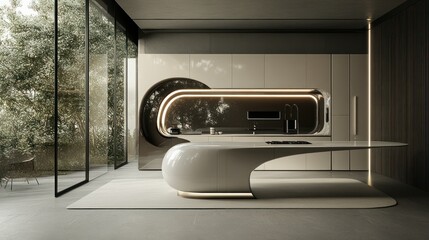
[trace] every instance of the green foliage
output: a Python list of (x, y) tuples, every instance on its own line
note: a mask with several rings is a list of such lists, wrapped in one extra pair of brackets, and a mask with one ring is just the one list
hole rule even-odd
[[(54, 17), (53, 0), (35, 0), (28, 6), (34, 14), (24, 14), (17, 10), (21, 4), (19, 0), (11, 0), (9, 4), (0, 4), (0, 160), (10, 158), (17, 154), (35, 154), (35, 152), (50, 152), (54, 142), (53, 132), (54, 120)], [(127, 55), (125, 30), (117, 31), (115, 40), (114, 20), (104, 14), (95, 4), (90, 5), (90, 135), (91, 151), (95, 159), (106, 159), (108, 154), (114, 158), (124, 158), (125, 117), (124, 108), (124, 78), (125, 74), (124, 61)], [(68, 0), (59, 0), (58, 19), (58, 85), (58, 104), (59, 119), (58, 128), (60, 149), (81, 149), (85, 140), (85, 24), (84, 1)], [(73, 156), (69, 154), (66, 159), (80, 158), (81, 152)], [(81, 166), (81, 164), (69, 163), (70, 166)]]
[(9, 5), (0, 6), (0, 14), (1, 18), (0, 25), (0, 104), (0, 159), (10, 157), (17, 153), (24, 154), (32, 154), (37, 145), (51, 145), (53, 141), (53, 56), (53, 1), (40, 0), (33, 6), (38, 15), (24, 15), (16, 10), (20, 1), (12, 0)]

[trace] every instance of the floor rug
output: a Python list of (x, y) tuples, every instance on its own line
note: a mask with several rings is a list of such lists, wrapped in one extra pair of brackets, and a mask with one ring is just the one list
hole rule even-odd
[(161, 179), (131, 179), (113, 180), (68, 206), (68, 209), (247, 209), (300, 208), (374, 208), (395, 206), (397, 201), (376, 189), (358, 180), (343, 178), (304, 178), (302, 179), (251, 179), (251, 185), (255, 198), (251, 199), (196, 199), (179, 197), (176, 191)]

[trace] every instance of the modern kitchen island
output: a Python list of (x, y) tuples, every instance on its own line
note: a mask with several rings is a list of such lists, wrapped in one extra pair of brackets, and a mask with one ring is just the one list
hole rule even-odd
[(292, 144), (275, 144), (264, 142), (211, 142), (189, 143), (180, 144), (173, 147), (165, 154), (162, 165), (162, 173), (165, 181), (172, 187), (178, 191), (179, 195), (190, 197), (206, 197), (221, 196), (225, 197), (232, 196), (253, 196), (250, 184), (250, 175), (258, 166), (264, 163), (277, 158), (301, 154), (320, 152), (362, 149), (408, 146), (404, 143), (375, 141), (315, 141), (308, 144), (290, 143)]

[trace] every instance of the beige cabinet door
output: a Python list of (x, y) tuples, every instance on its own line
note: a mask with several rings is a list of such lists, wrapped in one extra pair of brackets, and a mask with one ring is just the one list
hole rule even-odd
[[(331, 54), (306, 54), (306, 88), (316, 88), (322, 90), (331, 94)], [(322, 153), (318, 153), (306, 154), (306, 163), (305, 170), (331, 170), (331, 152), (324, 152)]]
[[(350, 56), (350, 141), (368, 141), (368, 69), (367, 54), (354, 54)], [(368, 150), (352, 150), (350, 153), (350, 170), (368, 170)]]
[[(331, 92), (331, 54), (269, 54), (265, 56), (265, 88), (315, 88), (323, 90), (329, 93)], [(315, 153), (309, 154), (293, 156), (278, 159), (265, 163), (265, 170), (331, 170), (331, 153)], [(309, 140), (309, 138), (301, 138), (296, 140)], [(292, 139), (287, 137), (283, 139)]]
[[(350, 54), (332, 54), (332, 91), (331, 95), (332, 99), (331, 105), (332, 121), (332, 141), (348, 141), (350, 131), (349, 120), (350, 116), (349, 111), (349, 89), (350, 85), (349, 72), (349, 62)], [(350, 170), (349, 151), (346, 151), (336, 151), (332, 152), (332, 170)]]

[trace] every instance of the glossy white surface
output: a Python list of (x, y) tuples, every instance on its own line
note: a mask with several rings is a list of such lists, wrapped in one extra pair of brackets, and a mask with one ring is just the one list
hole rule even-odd
[(312, 88), (323, 89), (324, 91), (331, 92), (331, 54), (306, 54), (306, 87), (313, 86)]
[(190, 78), (197, 80), (206, 84), (211, 88), (232, 88), (232, 56), (229, 54), (191, 54), (190, 57)]
[(305, 169), (308, 170), (331, 170), (331, 152), (323, 152), (319, 153), (312, 153), (306, 154), (306, 162)]
[(306, 88), (306, 54), (272, 54), (265, 56), (265, 88)]
[(333, 95), (332, 102), (332, 114), (335, 115), (343, 115), (341, 116), (349, 115), (349, 54), (332, 54), (332, 97)]
[[(332, 98), (331, 114), (332, 112), (332, 141), (345, 141), (350, 139), (349, 135), (350, 131), (349, 118), (350, 118), (349, 109), (349, 80), (350, 76), (349, 71), (349, 61), (350, 55), (346, 54), (333, 54), (331, 63), (332, 65), (332, 94), (336, 96)], [(332, 170), (350, 170), (349, 150), (341, 151), (332, 152), (331, 159), (331, 166)]]
[[(260, 165), (256, 170), (315, 170), (317, 167), (312, 165), (317, 163), (318, 170), (323, 170), (330, 169), (331, 165), (330, 158), (326, 158), (326, 154), (315, 162), (312, 161), (313, 156), (307, 156), (307, 154), (302, 154), (300, 155), (296, 155), (277, 158)], [(191, 142), (211, 142), (220, 141), (226, 137), (229, 139), (232, 135), (232, 142), (263, 142), (268, 141), (303, 140), (303, 135), (292, 135), (266, 134), (248, 135), (250, 134), (233, 134), (211, 135), (203, 135), (178, 135), (179, 138), (185, 139)], [(330, 141), (332, 137), (326, 136), (316, 136), (310, 137), (306, 136), (305, 141)], [(347, 158), (338, 158), (338, 162), (346, 165), (349, 171), (349, 159), (347, 153)], [(319, 163), (323, 161), (323, 166)]]
[(335, 141), (348, 141), (349, 139), (349, 116), (332, 116), (332, 140)]
[[(355, 54), (350, 56), (350, 128), (350, 141), (361, 141), (368, 140), (368, 81), (367, 54)], [(356, 150), (350, 152), (350, 166), (351, 170), (368, 170), (368, 150)], [(353, 96), (357, 96), (357, 113), (355, 117), (353, 107)], [(353, 133), (353, 122), (356, 116), (357, 132), (356, 136)]]
[(344, 151), (338, 151), (332, 152), (331, 156), (332, 170), (346, 170), (344, 171), (350, 170), (350, 164), (349, 157), (350, 151), (346, 150)]
[(170, 186), (179, 191), (190, 192), (226, 193), (231, 192), (251, 192), (250, 183), (250, 175), (253, 170), (260, 165), (275, 158), (301, 154), (356, 149), (405, 146), (407, 144), (391, 142), (379, 142), (375, 141), (371, 142), (337, 141), (321, 141), (310, 144), (283, 144), (273, 145), (262, 142), (255, 143), (249, 142), (222, 142), (190, 143), (180, 144), (173, 147), (166, 153), (163, 160), (162, 171), (164, 179)]
[(264, 62), (265, 56), (261, 54), (233, 54), (232, 57), (232, 88), (265, 88), (264, 77)]
[(139, 84), (145, 86), (145, 93), (148, 88), (161, 81), (173, 77), (189, 77), (189, 61), (190, 56), (183, 54), (141, 54), (138, 61), (139, 65), (139, 70), (138, 75), (140, 80)]

